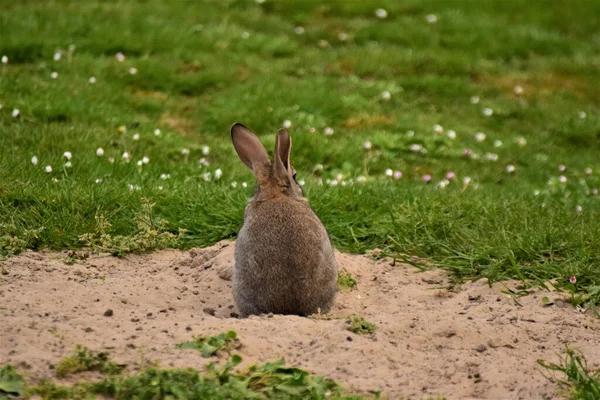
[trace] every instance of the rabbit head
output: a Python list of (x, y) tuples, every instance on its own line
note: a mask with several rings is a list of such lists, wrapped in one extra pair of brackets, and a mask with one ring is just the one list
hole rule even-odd
[(290, 163), (290, 155), (292, 142), (288, 131), (282, 128), (278, 132), (276, 138), (273, 162), (269, 159), (267, 152), (257, 136), (241, 123), (235, 123), (231, 129), (231, 136), (234, 147), (241, 160), (252, 172), (256, 178), (257, 184), (254, 200), (267, 200), (279, 196), (284, 196), (304, 202), (303, 191), (296, 181), (296, 172)]

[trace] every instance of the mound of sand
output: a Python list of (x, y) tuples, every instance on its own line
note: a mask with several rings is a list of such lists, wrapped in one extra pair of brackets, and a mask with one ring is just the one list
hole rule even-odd
[[(319, 320), (290, 316), (259, 316), (239, 320), (232, 297), (231, 280), (234, 243), (221, 242), (212, 247), (184, 252), (171, 250), (120, 259), (109, 256), (94, 255), (70, 265), (65, 264), (66, 252), (26, 252), (2, 262), (7, 274), (0, 277), (1, 363), (12, 363), (35, 379), (53, 377), (53, 366), (79, 343), (96, 351), (108, 351), (117, 362), (128, 364), (132, 371), (156, 360), (163, 367), (200, 367), (215, 359), (203, 359), (198, 351), (176, 349), (174, 344), (191, 339), (193, 334), (215, 334), (235, 329), (242, 344), (238, 351), (246, 365), (285, 357), (287, 363), (331, 378), (357, 391), (380, 390), (390, 398), (441, 396), (459, 399), (474, 398), (491, 399), (552, 397), (558, 388), (541, 376), (535, 360), (555, 361), (566, 343), (582, 350), (593, 368), (600, 367), (600, 324), (594, 316), (581, 314), (563, 301), (544, 307), (540, 298), (561, 299), (561, 294), (529, 290), (531, 295), (518, 299), (522, 306), (517, 306), (512, 298), (502, 293), (507, 287), (516, 288), (519, 282), (505, 282), (489, 286), (485, 280), (468, 283), (453, 291), (444, 270), (420, 272), (416, 268), (386, 259), (375, 261), (363, 256), (337, 254), (340, 267), (357, 278), (358, 286), (351, 292), (338, 294), (333, 313), (338, 319)], [(345, 317), (353, 312), (380, 326), (374, 334), (361, 336), (348, 331)]]

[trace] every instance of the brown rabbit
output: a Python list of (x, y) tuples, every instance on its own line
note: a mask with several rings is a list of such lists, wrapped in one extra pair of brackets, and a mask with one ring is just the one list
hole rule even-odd
[(324, 313), (330, 311), (337, 289), (337, 266), (332, 246), (325, 228), (310, 207), (295, 179), (296, 174), (290, 163), (291, 137), (284, 128), (277, 133), (273, 164), (257, 136), (242, 124), (235, 123), (230, 130), (234, 147), (241, 160), (250, 168), (256, 178), (257, 186), (255, 193), (245, 210), (244, 223), (238, 235), (235, 250), (235, 263), (232, 280), (234, 298), (242, 316), (265, 313), (307, 315), (320, 311)]

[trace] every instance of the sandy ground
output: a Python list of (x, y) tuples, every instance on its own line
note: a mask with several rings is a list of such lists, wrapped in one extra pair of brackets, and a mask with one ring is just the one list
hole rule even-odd
[[(348, 331), (346, 319), (319, 320), (290, 316), (259, 316), (238, 320), (231, 292), (231, 272), (234, 243), (221, 242), (213, 247), (182, 252), (171, 250), (120, 259), (109, 256), (93, 255), (72, 265), (65, 264), (66, 252), (26, 252), (2, 262), (5, 274), (0, 275), (1, 337), (0, 362), (14, 364), (35, 379), (53, 377), (53, 365), (80, 344), (97, 351), (109, 351), (113, 359), (135, 369), (154, 361), (165, 367), (200, 367), (215, 359), (204, 359), (195, 350), (177, 350), (174, 344), (191, 339), (192, 334), (214, 334), (233, 329), (238, 333), (242, 346), (236, 352), (244, 358), (243, 365), (285, 357), (287, 363), (330, 377), (357, 391), (381, 390), (389, 399), (443, 396), (452, 399), (525, 399), (557, 396), (557, 387), (541, 376), (535, 360), (555, 361), (566, 343), (583, 351), (593, 369), (600, 367), (600, 322), (591, 315), (583, 315), (560, 301), (549, 307), (542, 306), (542, 295), (558, 301), (560, 294), (530, 290), (531, 294), (520, 299), (521, 307), (501, 291), (509, 287), (516, 288), (519, 282), (506, 282), (489, 287), (485, 280), (470, 282), (452, 290), (445, 272), (441, 270), (422, 272), (412, 266), (338, 253), (339, 266), (357, 278), (359, 286), (351, 292), (338, 294), (333, 314), (342, 317), (355, 312), (380, 326), (374, 335), (360, 336)], [(112, 316), (103, 315), (109, 309), (113, 311)]]

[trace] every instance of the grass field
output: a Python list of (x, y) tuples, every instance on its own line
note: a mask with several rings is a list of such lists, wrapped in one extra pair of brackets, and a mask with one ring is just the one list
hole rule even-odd
[[(312, 205), (325, 224), (337, 248), (361, 253), (376, 247), (393, 256), (417, 255), (449, 269), (458, 277), (527, 278), (538, 282), (553, 279), (566, 288), (571, 275), (578, 280), (570, 290), (600, 298), (600, 157), (600, 38), (599, 33), (600, 3), (557, 1), (541, 7), (536, 2), (317, 2), (234, 1), (210, 2), (3, 2), (0, 23), (0, 97), (0, 248), (5, 256), (25, 248), (75, 248), (95, 243), (117, 253), (165, 246), (178, 247), (204, 246), (235, 235), (255, 183), (232, 149), (228, 128), (238, 120), (256, 131), (270, 149), (277, 129), (288, 124), (294, 140), (292, 159)], [(150, 215), (144, 199), (156, 204)]]

